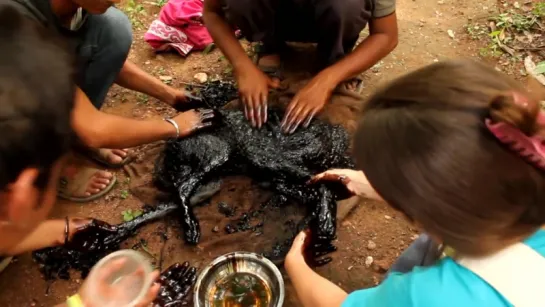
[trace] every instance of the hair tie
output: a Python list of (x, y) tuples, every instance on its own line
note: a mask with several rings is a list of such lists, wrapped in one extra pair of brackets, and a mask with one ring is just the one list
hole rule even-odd
[[(545, 147), (543, 138), (537, 135), (529, 136), (525, 134), (517, 128), (507, 123), (501, 122), (494, 123), (490, 118), (486, 118), (485, 123), (487, 128), (496, 138), (498, 140), (529, 163), (542, 170), (545, 170)], [(536, 120), (538, 125), (544, 125), (545, 121), (545, 111), (539, 110)], [(515, 99), (515, 103), (524, 107), (528, 107), (528, 102), (518, 103)]]

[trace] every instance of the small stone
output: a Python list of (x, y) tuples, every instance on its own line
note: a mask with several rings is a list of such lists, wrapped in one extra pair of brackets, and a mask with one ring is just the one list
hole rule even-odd
[(383, 273), (387, 272), (390, 266), (388, 262), (385, 260), (375, 260), (373, 264), (373, 270), (379, 273)]
[(218, 233), (219, 231), (219, 226), (216, 225), (212, 230), (214, 233)]
[(354, 266), (350, 266), (346, 269), (349, 271), (351, 271), (353, 267)]
[(159, 79), (164, 82), (172, 81), (173, 77), (171, 76), (159, 76)]
[(417, 239), (419, 236), (418, 234), (413, 234), (415, 235), (411, 236), (411, 240), (413, 241)]
[(367, 249), (372, 250), (376, 249), (377, 246), (375, 242), (371, 241), (369, 241), (367, 247)]
[(346, 227), (350, 227), (352, 225), (351, 222), (347, 221), (343, 221), (341, 224), (341, 226)]
[(386, 215), (383, 217), (387, 220), (391, 220), (393, 218), (391, 216), (387, 215)]
[(371, 267), (372, 263), (373, 265), (374, 260), (372, 256), (368, 256), (365, 261), (365, 265), (367, 268)]
[(151, 62), (150, 61), (146, 61), (145, 64), (145, 65), (149, 65)]
[(449, 29), (448, 31), (447, 29), (447, 33), (449, 36), (450, 37), (453, 39), (455, 38), (455, 34), (454, 31)]
[(203, 83), (207, 82), (208, 78), (207, 74), (200, 72), (202, 73), (198, 73), (194, 75), (194, 79), (198, 82), (202, 84)]

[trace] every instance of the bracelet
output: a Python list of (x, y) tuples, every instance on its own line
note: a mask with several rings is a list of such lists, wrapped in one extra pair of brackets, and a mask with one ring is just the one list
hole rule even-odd
[(176, 138), (179, 138), (180, 134), (180, 130), (178, 125), (175, 121), (171, 119), (166, 118), (164, 119), (167, 123), (168, 122), (174, 126), (176, 130)]
[(84, 307), (84, 305), (79, 294), (75, 294), (67, 299), (66, 303), (68, 307)]
[(64, 241), (65, 246), (68, 242), (69, 238), (69, 220), (67, 215), (65, 218), (65, 222), (64, 237), (65, 240)]

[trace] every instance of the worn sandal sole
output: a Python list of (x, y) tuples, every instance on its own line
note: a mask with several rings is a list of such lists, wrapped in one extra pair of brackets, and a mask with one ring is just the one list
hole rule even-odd
[(11, 257), (4, 257), (0, 258), (0, 273), (1, 273), (8, 267), (11, 262), (13, 258), (13, 257), (9, 256)]
[(57, 196), (62, 199), (78, 203), (84, 203), (88, 202), (93, 201), (101, 197), (110, 192), (113, 188), (117, 181), (117, 177), (116, 176), (112, 177), (110, 184), (105, 188), (105, 189), (98, 193), (85, 198), (69, 196), (61, 192), (57, 192)]

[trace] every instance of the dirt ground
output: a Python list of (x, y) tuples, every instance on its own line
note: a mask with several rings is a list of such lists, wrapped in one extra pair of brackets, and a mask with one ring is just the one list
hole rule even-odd
[[(366, 73), (365, 94), (371, 93), (381, 83), (419, 67), (447, 58), (468, 57), (478, 57), (482, 42), (470, 38), (466, 33), (467, 25), (497, 12), (499, 4), (494, 0), (477, 1), (461, 0), (399, 0), (397, 12), (399, 23), (399, 45), (395, 51)], [(373, 286), (381, 280), (383, 272), (418, 234), (417, 230), (386, 205), (378, 202), (364, 201), (338, 228), (338, 252), (334, 254), (334, 262), (317, 270), (320, 274), (332, 280), (348, 291)], [(130, 59), (155, 76), (172, 77), (172, 85), (181, 87), (183, 82), (193, 82), (194, 73), (204, 72), (211, 76), (229, 77), (230, 68), (217, 49), (206, 55), (194, 52), (186, 59), (173, 54), (156, 55), (142, 39), (146, 26), (159, 13), (159, 7), (148, 1), (131, 1), (122, 4), (136, 26), (134, 30), (134, 43)], [(48, 287), (28, 255), (22, 255), (0, 277), (0, 306), (50, 306), (60, 302), (79, 289), (82, 280), (58, 281)], [(115, 223), (122, 222), (122, 210), (141, 208), (142, 203), (128, 192), (128, 180), (123, 170), (116, 172), (119, 182), (114, 190), (107, 197), (93, 203), (82, 205), (59, 201), (54, 213), (54, 217), (73, 216), (89, 216)], [(111, 113), (143, 119), (162, 116), (173, 111), (155, 99), (114, 87), (108, 97), (105, 110)], [(153, 232), (165, 226), (160, 222), (146, 227), (137, 237), (147, 239), (151, 254), (157, 255), (161, 246)], [(181, 240), (166, 252), (164, 266), (176, 260), (176, 249), (188, 248)], [(374, 261), (373, 265), (366, 266), (365, 262), (370, 255)], [(294, 300), (286, 302), (285, 306), (298, 306)], [(221, 197), (216, 197), (213, 202), (221, 201)], [(205, 262), (194, 264), (204, 266)]]

